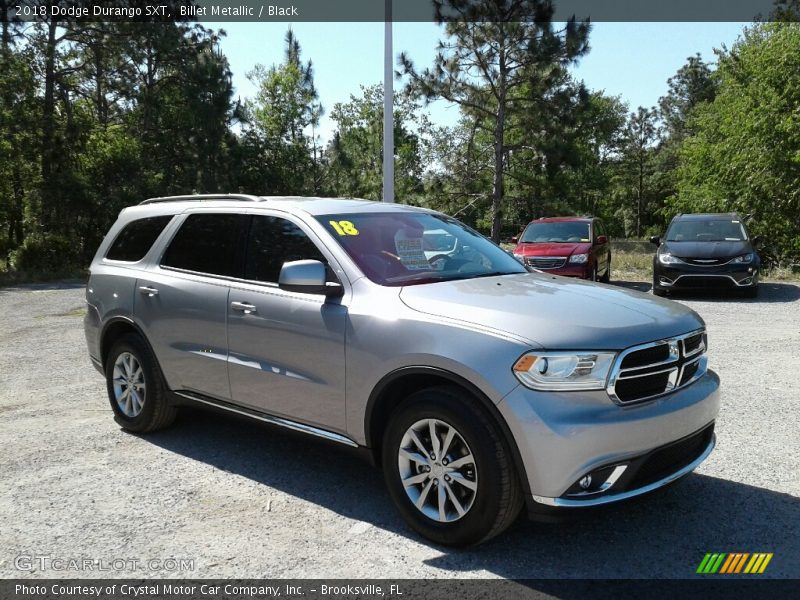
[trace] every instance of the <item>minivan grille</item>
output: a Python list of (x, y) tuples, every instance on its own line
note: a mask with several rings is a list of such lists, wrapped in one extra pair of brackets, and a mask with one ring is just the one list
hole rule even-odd
[(706, 338), (704, 329), (691, 333), (630, 348), (622, 352), (615, 362), (607, 390), (612, 399), (619, 404), (629, 404), (654, 398), (673, 391), (691, 383), (703, 375), (706, 370)]
[(700, 266), (718, 266), (726, 264), (732, 259), (730, 257), (718, 258), (692, 258), (682, 257), (679, 259), (689, 264)]
[(550, 257), (542, 257), (534, 256), (532, 257), (525, 257), (525, 261), (526, 265), (539, 269), (554, 269), (563, 267), (566, 263), (567, 257), (558, 257), (554, 256)]

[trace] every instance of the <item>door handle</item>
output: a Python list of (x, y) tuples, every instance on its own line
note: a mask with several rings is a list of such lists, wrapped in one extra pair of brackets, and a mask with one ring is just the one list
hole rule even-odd
[(144, 286), (140, 286), (139, 289), (140, 293), (141, 293), (148, 296), (148, 297), (152, 297), (157, 296), (159, 292), (158, 289), (152, 287)]
[(257, 311), (256, 307), (252, 304), (241, 302), (231, 302), (231, 309), (242, 312), (245, 314), (249, 314), (256, 313)]

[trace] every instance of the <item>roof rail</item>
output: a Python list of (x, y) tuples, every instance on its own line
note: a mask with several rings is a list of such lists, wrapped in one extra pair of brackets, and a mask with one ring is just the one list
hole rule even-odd
[(158, 197), (147, 199), (138, 204), (142, 205), (165, 202), (182, 201), (243, 201), (260, 202), (265, 201), (261, 197), (245, 194), (195, 194), (191, 195), (172, 196), (162, 197)]

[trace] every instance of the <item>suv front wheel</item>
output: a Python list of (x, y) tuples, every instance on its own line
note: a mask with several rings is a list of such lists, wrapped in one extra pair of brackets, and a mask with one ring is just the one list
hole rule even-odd
[(177, 409), (168, 402), (165, 385), (159, 368), (153, 353), (139, 335), (128, 334), (118, 340), (113, 346), (106, 360), (106, 374), (108, 397), (117, 422), (122, 428), (132, 432), (143, 433), (157, 430), (168, 426), (174, 421)]
[(391, 497), (404, 518), (414, 530), (437, 543), (454, 546), (462, 546), (480, 543), (500, 533), (514, 521), (523, 504), (522, 493), (508, 446), (498, 426), (476, 403), (473, 397), (459, 388), (445, 386), (425, 389), (411, 395), (392, 415), (383, 439), (382, 462), (386, 481)]

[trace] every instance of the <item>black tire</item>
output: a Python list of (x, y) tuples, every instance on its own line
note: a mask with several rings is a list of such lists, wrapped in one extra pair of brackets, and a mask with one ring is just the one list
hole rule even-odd
[(600, 281), (604, 283), (609, 283), (610, 281), (611, 267), (611, 258), (609, 254), (606, 271)]
[[(155, 431), (171, 425), (177, 414), (177, 408), (169, 403), (165, 383), (156, 359), (149, 347), (138, 334), (128, 334), (119, 339), (114, 345), (108, 355), (105, 368), (108, 396), (114, 415), (115, 421), (125, 430), (137, 433), (145, 433)], [(127, 416), (117, 402), (114, 390), (114, 367), (117, 360), (124, 353), (131, 353), (141, 367), (145, 385), (141, 410), (136, 416)]]
[[(470, 394), (455, 386), (441, 386), (424, 389), (413, 394), (404, 401), (392, 415), (383, 437), (382, 464), (386, 483), (391, 497), (403, 518), (416, 532), (437, 543), (449, 546), (467, 546), (480, 543), (501, 533), (511, 524), (520, 512), (524, 501), (519, 480), (508, 444), (498, 425)], [(412, 425), (423, 419), (435, 419), (455, 428), (469, 448), (474, 460), (477, 483), (472, 503), (463, 516), (454, 521), (444, 522), (431, 518), (416, 508), (402, 483), (398, 456), (403, 437)]]

